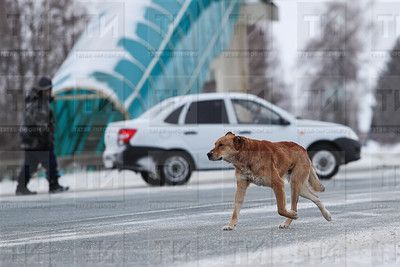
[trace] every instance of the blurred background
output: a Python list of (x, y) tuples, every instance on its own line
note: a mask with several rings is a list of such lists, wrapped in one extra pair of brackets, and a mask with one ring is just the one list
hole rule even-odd
[(397, 72), (400, 65), (398, 54), (400, 36), (396, 3), (389, 5), (382, 1), (319, 2), (236, 0), (222, 1), (200, 0), (191, 2), (159, 0), (138, 2), (90, 1), (52, 1), (0, 0), (1, 59), (0, 110), (1, 136), (0, 140), (1, 178), (11, 179), (18, 168), (20, 159), (18, 129), (22, 119), (25, 93), (42, 74), (53, 77), (55, 100), (53, 104), (57, 120), (56, 149), (63, 169), (86, 168), (101, 168), (101, 155), (104, 149), (103, 137), (105, 126), (112, 121), (135, 118), (164, 99), (173, 96), (205, 92), (247, 92), (261, 97), (303, 118), (335, 122), (351, 126), (360, 136), (364, 145), (371, 150), (394, 149), (399, 141), (397, 111), (400, 104), (398, 87), (399, 79)]
[[(368, 0), (362, 1), (219, 0), (0, 0), (0, 263), (5, 266), (39, 265), (88, 266), (122, 265), (137, 266), (169, 265), (202, 266), (280, 266), (284, 265), (339, 266), (400, 266), (400, 193), (399, 167), (400, 157), (400, 1)], [(133, 171), (105, 170), (102, 160), (105, 130), (114, 121), (133, 120), (168, 97), (209, 92), (243, 92), (258, 96), (301, 118), (332, 122), (347, 125), (357, 133), (363, 146), (360, 160), (341, 166), (339, 173), (330, 180), (322, 180), (327, 191), (319, 196), (332, 215), (333, 222), (326, 222), (314, 204), (302, 198), (299, 204), (299, 218), (289, 230), (277, 229), (283, 218), (278, 216), (273, 190), (250, 185), (237, 229), (228, 233), (220, 229), (230, 218), (235, 186), (234, 170), (194, 171), (190, 182), (181, 186), (150, 187)], [(40, 193), (32, 196), (16, 196), (16, 179), (24, 154), (20, 147), (19, 129), (24, 120), (25, 96), (42, 75), (52, 77), (54, 100), (51, 105), (56, 118), (55, 148), (61, 172), (60, 184), (72, 190), (56, 195), (48, 195), (49, 187), (42, 169), (29, 184), (29, 188)], [(198, 124), (185, 130), (190, 136), (185, 140), (150, 127), (164, 142), (168, 138), (212, 149), (208, 139), (202, 144), (194, 137)], [(137, 127), (116, 132), (113, 142), (118, 150), (126, 146)], [(305, 121), (318, 138), (323, 139), (331, 133), (344, 134), (339, 126), (314, 129), (312, 123)], [(277, 128), (262, 125), (261, 134), (274, 132), (275, 137), (286, 138)], [(293, 117), (293, 136), (305, 135)], [(218, 125), (208, 125), (204, 135), (211, 137)], [(169, 158), (185, 159), (179, 152)], [(142, 178), (152, 179), (150, 173), (142, 172)], [(221, 132), (231, 126), (220, 123)], [(200, 154), (210, 165), (205, 150)]]

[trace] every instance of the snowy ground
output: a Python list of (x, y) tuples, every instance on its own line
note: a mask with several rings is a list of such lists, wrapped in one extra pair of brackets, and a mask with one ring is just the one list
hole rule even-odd
[(375, 152), (365, 156), (362, 161), (348, 165), (333, 180), (323, 181), (327, 191), (321, 194), (321, 199), (332, 214), (333, 222), (325, 222), (316, 206), (301, 198), (299, 208), (299, 218), (290, 229), (282, 230), (277, 227), (284, 219), (277, 214), (274, 196), (270, 189), (251, 186), (246, 197), (237, 228), (231, 232), (225, 232), (220, 229), (230, 219), (234, 190), (234, 180), (232, 171), (216, 172), (196, 172), (188, 185), (177, 187), (147, 187), (139, 177), (127, 172), (80, 173), (63, 177), (62, 183), (72, 185), (73, 191), (64, 194), (50, 195), (46, 193), (47, 182), (37, 179), (31, 184), (31, 189), (40, 189), (42, 193), (36, 196), (20, 197), (13, 196), (15, 184), (9, 182), (1, 184), (0, 265), (51, 265), (76, 266), (89, 265), (168, 266), (172, 265), (195, 266), (389, 266), (400, 266), (400, 182), (395, 154)]
[[(178, 187), (167, 187), (157, 188), (138, 185), (122, 189), (75, 191), (57, 195), (42, 194), (27, 197), (1, 196), (0, 245), (0, 265), (9, 266), (18, 264), (79, 266), (88, 265), (169, 266), (173, 265), (194, 266), (351, 266), (398, 266), (400, 262), (400, 183), (395, 170), (376, 169), (343, 174), (332, 180), (324, 182), (327, 190), (320, 197), (332, 214), (333, 222), (326, 222), (313, 204), (301, 198), (299, 209), (299, 219), (293, 223), (291, 229), (283, 230), (277, 227), (284, 219), (277, 214), (274, 197), (271, 190), (254, 186), (250, 186), (236, 231), (224, 232), (221, 228), (229, 220), (234, 192), (233, 177), (211, 179), (213, 173), (199, 173), (189, 185)], [(204, 176), (208, 179), (195, 182)]]
[(1, 209), (0, 232), (0, 265), (102, 265), (168, 266), (172, 265), (191, 266), (360, 266), (400, 266), (400, 190), (399, 165), (400, 155), (395, 148), (388, 149), (371, 144), (364, 151), (362, 160), (344, 166), (334, 179), (323, 182), (328, 190), (320, 196), (333, 217), (333, 221), (328, 223), (322, 217), (314, 204), (302, 199), (299, 206), (299, 219), (294, 222), (291, 229), (282, 230), (277, 227), (283, 219), (276, 212), (275, 200), (271, 190), (254, 186), (250, 186), (236, 231), (225, 232), (220, 229), (230, 219), (234, 190), (233, 171), (195, 172), (188, 185), (177, 187), (148, 187), (139, 176), (129, 172), (106, 171), (102, 172), (80, 172), (62, 177), (61, 183), (72, 187), (71, 192), (57, 195), (48, 195), (46, 179), (33, 179), (29, 188), (40, 191), (40, 195), (24, 197), (14, 197), (15, 183), (7, 181), (0, 184), (0, 203)]

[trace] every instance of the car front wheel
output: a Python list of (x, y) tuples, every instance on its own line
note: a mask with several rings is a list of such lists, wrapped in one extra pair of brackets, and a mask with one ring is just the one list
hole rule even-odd
[(309, 152), (310, 158), (313, 164), (320, 179), (330, 179), (339, 172), (339, 166), (338, 153), (333, 147), (326, 145), (320, 145), (311, 149), (313, 150)]
[(166, 184), (171, 185), (182, 185), (187, 183), (190, 179), (193, 168), (192, 160), (186, 153), (178, 151), (172, 151), (166, 153), (163, 157), (160, 163), (159, 170), (162, 179)]

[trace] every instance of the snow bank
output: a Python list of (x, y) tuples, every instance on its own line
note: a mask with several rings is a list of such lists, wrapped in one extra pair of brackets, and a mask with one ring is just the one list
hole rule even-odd
[[(115, 170), (87, 171), (78, 168), (74, 173), (63, 175), (60, 180), (60, 184), (70, 186), (71, 191), (82, 192), (127, 189), (131, 188), (148, 190), (150, 187), (142, 179), (140, 175), (130, 171), (123, 171), (119, 172)], [(340, 168), (341, 172), (333, 179), (357, 179), (361, 177), (365, 178), (365, 175), (376, 175), (373, 173), (381, 174), (384, 172), (391, 175), (399, 172), (397, 170), (400, 166), (400, 144), (389, 146), (385, 146), (373, 141), (369, 141), (362, 151), (362, 159), (358, 161), (350, 163)], [(186, 186), (191, 187), (207, 184), (220, 187), (225, 185), (234, 186), (234, 170), (224, 170), (222, 171), (210, 171), (194, 172), (190, 181)], [(29, 189), (43, 193), (48, 192), (48, 183), (46, 179), (42, 178), (33, 178), (29, 184)], [(16, 182), (7, 180), (0, 183), (0, 196), (9, 196), (15, 194)], [(172, 190), (174, 189), (165, 187), (161, 190)]]
[[(147, 185), (142, 179), (140, 175), (130, 171), (104, 170), (102, 171), (81, 171), (62, 176), (59, 181), (61, 185), (65, 185), (70, 186), (70, 190), (75, 192), (94, 191), (105, 191), (136, 188), (134, 189), (145, 189), (154, 188)], [(201, 184), (214, 184), (218, 183), (220, 188), (222, 183), (229, 183), (230, 186), (234, 186), (234, 170), (224, 170), (222, 171), (210, 171), (194, 172), (189, 183), (185, 187), (197, 187)], [(46, 179), (41, 177), (36, 177), (31, 180), (28, 186), (31, 190), (41, 193), (48, 193), (48, 183)], [(0, 196), (7, 196), (14, 195), (17, 184), (15, 181), (5, 180), (0, 183)], [(172, 190), (172, 187), (164, 189), (168, 187), (160, 187), (164, 190)]]

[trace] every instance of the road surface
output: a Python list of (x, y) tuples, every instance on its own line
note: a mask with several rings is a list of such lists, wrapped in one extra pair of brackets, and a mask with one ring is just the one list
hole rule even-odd
[(386, 170), (379, 169), (362, 173), (342, 173), (333, 180), (325, 181), (326, 193), (319, 194), (334, 219), (330, 222), (325, 221), (316, 207), (307, 200), (301, 198), (299, 208), (299, 219), (293, 223), (290, 229), (278, 229), (278, 225), (285, 219), (276, 213), (275, 200), (271, 190), (252, 185), (248, 191), (236, 231), (222, 231), (222, 226), (229, 221), (234, 193), (234, 178), (209, 180), (202, 182), (201, 177), (206, 173), (196, 173), (192, 183), (182, 187), (151, 188), (144, 185), (130, 188), (113, 190), (72, 192), (56, 195), (41, 194), (27, 197), (4, 196), (0, 198), (1, 211), (0, 230), (0, 266), (19, 265), (99, 265), (151, 266), (156, 265), (209, 266), (258, 266), (293, 266), (297, 265), (328, 266), (400, 266), (400, 180), (398, 171), (396, 167)]

